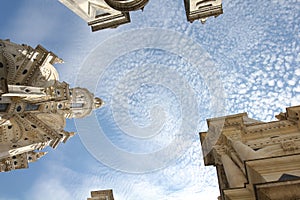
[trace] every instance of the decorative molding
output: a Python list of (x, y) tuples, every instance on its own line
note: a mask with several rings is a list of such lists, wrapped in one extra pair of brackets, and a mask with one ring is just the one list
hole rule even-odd
[(284, 151), (293, 151), (298, 149), (300, 148), (296, 145), (295, 141), (291, 140), (287, 141), (282, 141), (281, 143), (281, 147), (282, 147)]

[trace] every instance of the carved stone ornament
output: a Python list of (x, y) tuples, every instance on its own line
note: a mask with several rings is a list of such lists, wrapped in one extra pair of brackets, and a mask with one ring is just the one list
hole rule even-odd
[(293, 151), (298, 149), (298, 147), (294, 141), (290, 140), (291, 141), (285, 141), (281, 142), (281, 145), (284, 151)]

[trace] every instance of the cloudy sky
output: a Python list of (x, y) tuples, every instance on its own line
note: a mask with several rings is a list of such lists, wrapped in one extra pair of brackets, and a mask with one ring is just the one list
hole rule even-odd
[(37, 162), (31, 164), (29, 168), (0, 174), (0, 199), (11, 200), (51, 200), (62, 199), (67, 200), (86, 199), (92, 190), (113, 188), (115, 200), (138, 200), (143, 199), (182, 200), (216, 199), (218, 195), (218, 186), (214, 168), (203, 165), (198, 132), (207, 130), (205, 119), (219, 116), (243, 112), (248, 112), (249, 116), (262, 121), (274, 120), (274, 115), (300, 102), (300, 35), (299, 31), (300, 19), (300, 2), (289, 0), (248, 1), (228, 0), (223, 2), (224, 14), (216, 18), (211, 18), (203, 25), (197, 21), (193, 23), (187, 22), (182, 0), (171, 1), (159, 0), (151, 0), (143, 12), (139, 11), (131, 13), (131, 23), (119, 27), (92, 33), (84, 21), (58, 2), (51, 0), (2, 0), (0, 10), (0, 39), (7, 39), (20, 44), (25, 43), (34, 47), (39, 44), (63, 58), (65, 63), (56, 66), (60, 74), (60, 80), (68, 82), (73, 86), (86, 87), (106, 102), (105, 106), (84, 120), (68, 120), (66, 130), (78, 132), (71, 140), (54, 150), (48, 149), (49, 153)]

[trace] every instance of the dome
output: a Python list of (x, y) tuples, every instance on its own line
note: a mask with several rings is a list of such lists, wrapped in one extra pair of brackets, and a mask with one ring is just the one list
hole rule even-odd
[(89, 115), (92, 111), (94, 109), (100, 108), (104, 103), (103, 102), (100, 98), (96, 97), (96, 99), (93, 94), (86, 89), (77, 87), (70, 90), (70, 95), (71, 99), (70, 100), (69, 105), (71, 112), (71, 118), (81, 118)]

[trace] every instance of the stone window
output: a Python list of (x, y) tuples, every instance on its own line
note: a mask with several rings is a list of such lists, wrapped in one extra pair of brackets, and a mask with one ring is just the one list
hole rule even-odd
[(1, 103), (0, 106), (0, 112), (5, 112), (9, 104), (7, 103)]
[(39, 105), (31, 104), (27, 104), (25, 108), (25, 111), (29, 111), (38, 110), (39, 109)]

